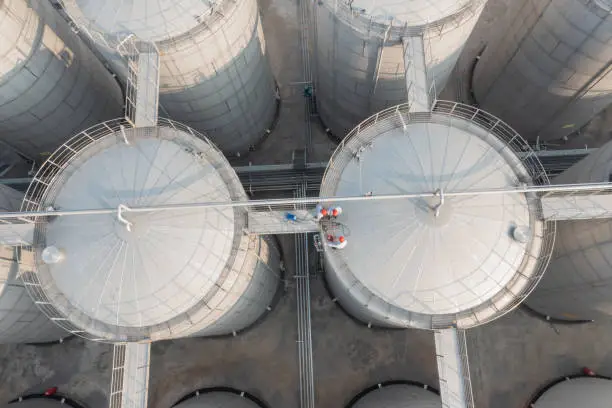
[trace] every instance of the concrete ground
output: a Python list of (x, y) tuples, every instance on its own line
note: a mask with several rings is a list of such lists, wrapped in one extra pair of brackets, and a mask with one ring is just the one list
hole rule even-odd
[[(167, 408), (184, 395), (200, 387), (213, 386), (233, 386), (250, 392), (266, 401), (271, 408), (298, 408), (298, 388), (296, 298), (291, 276), (294, 269), (293, 238), (283, 240), (287, 269), (286, 293), (266, 319), (248, 331), (235, 338), (205, 339), (196, 338), (155, 343), (152, 355), (150, 408)], [(552, 327), (518, 310), (497, 321), (468, 332), (468, 342), (476, 408), (524, 408), (528, 398), (542, 386), (557, 377), (574, 373), (583, 366), (588, 366), (602, 374), (612, 375), (612, 353), (606, 342), (612, 337), (612, 322), (575, 326)], [(417, 330), (394, 331), (371, 330), (351, 320), (330, 299), (320, 277), (312, 280), (312, 324), (317, 408), (341, 408), (359, 391), (378, 382), (393, 379), (413, 380), (436, 386), (437, 380), (432, 334)], [(56, 386), (92, 408), (107, 408), (112, 346), (73, 339), (60, 345), (40, 347), (17, 345), (0, 345), (0, 403), (25, 393), (41, 391), (50, 386)], [(254, 164), (290, 163), (293, 149), (305, 148), (303, 88), (292, 83), (303, 81), (299, 47), (299, 31), (296, 0), (261, 0), (261, 7), (268, 52), (274, 73), (281, 88), (282, 105), (278, 125), (260, 148), (246, 159)], [(481, 47), (483, 41), (513, 0), (491, 0), (467, 47), (456, 72), (462, 73)], [(313, 118), (313, 145), (310, 161), (326, 160), (334, 147)], [(600, 143), (610, 138), (612, 112), (607, 112), (599, 123), (592, 122), (591, 138)], [(465, 77), (461, 75), (449, 84), (447, 99), (456, 99), (460, 87), (466, 85)]]

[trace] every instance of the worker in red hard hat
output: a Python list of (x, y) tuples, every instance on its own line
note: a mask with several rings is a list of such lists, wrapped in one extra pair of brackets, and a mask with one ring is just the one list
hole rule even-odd
[(321, 221), (320, 220), (328, 215), (328, 210), (321, 205), (322, 204), (317, 204), (315, 211), (315, 217), (317, 221)]
[(329, 215), (334, 218), (338, 217), (342, 212), (342, 208), (340, 206), (336, 206), (334, 207), (330, 207), (328, 211)]
[(332, 241), (327, 243), (328, 246), (335, 249), (342, 249), (346, 247), (347, 243), (347, 241), (344, 236), (341, 236), (336, 239)]

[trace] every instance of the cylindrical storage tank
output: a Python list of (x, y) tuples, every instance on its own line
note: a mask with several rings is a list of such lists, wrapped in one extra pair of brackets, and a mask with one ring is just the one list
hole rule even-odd
[(74, 134), (96, 123), (121, 115), (123, 103), (121, 90), (117, 82), (47, 1), (7, 0), (0, 3), (0, 86), (0, 140), (22, 153), (36, 160), (43, 154), (48, 154)]
[(21, 401), (15, 401), (10, 403), (3, 406), (3, 408), (84, 408), (83, 406), (67, 398), (61, 399), (60, 397), (59, 399), (43, 397), (37, 398), (31, 398), (25, 399)]
[(100, 49), (111, 61), (120, 75), (126, 76), (125, 67), (115, 51), (115, 46), (129, 34), (134, 34), (137, 38), (156, 43), (161, 55), (160, 80), (160, 103), (165, 114), (203, 132), (227, 154), (243, 153), (262, 139), (272, 124), (276, 109), (275, 84), (267, 57), (256, 0), (205, 2), (198, 0), (139, 0), (128, 2), (121, 0), (101, 1), (95, 0), (65, 0), (64, 4), (69, 15), (90, 34)]
[(544, 389), (531, 402), (529, 407), (536, 408), (609, 408), (612, 397), (612, 382), (609, 378), (599, 377), (566, 377)]
[(407, 101), (405, 74), (403, 37), (423, 36), (429, 86), (435, 84), (431, 91), (442, 91), (466, 42), (484, 7), (486, 0), (418, 0), (406, 1), (384, 0), (380, 1), (358, 0), (320, 0), (315, 7), (316, 19), (316, 94), (318, 111), (325, 125), (338, 137), (342, 137), (361, 121), (378, 111)]
[(246, 209), (230, 207), (198, 208), (164, 211), (130, 212), (129, 207), (248, 200), (236, 174), (219, 150), (202, 135), (176, 122), (161, 119), (157, 127), (129, 128), (120, 119), (97, 125), (76, 136), (55, 152), (42, 166), (28, 190), (22, 209), (27, 211), (53, 208), (57, 210), (118, 209), (109, 213), (74, 216), (53, 217), (37, 225), (34, 242), (36, 268), (29, 280), (31, 295), (41, 302), (44, 311), (67, 330), (94, 340), (111, 341), (159, 340), (188, 336), (223, 335), (243, 330), (266, 312), (279, 284), (279, 252), (270, 239), (245, 234)]
[(497, 40), (489, 42), (475, 69), (472, 88), (481, 107), (502, 118), (529, 140), (539, 139), (544, 141), (562, 138), (578, 130), (595, 115), (612, 103), (612, 3), (608, 0), (523, 0), (523, 6), (517, 9), (517, 13), (509, 13), (506, 22), (502, 23), (503, 35), (498, 35)]
[(435, 112), (411, 114), (407, 104), (386, 110), (366, 120), (350, 133), (331, 158), (322, 181), (321, 197), (372, 195), (422, 194), (411, 198), (341, 202), (342, 212), (335, 222), (322, 222), (321, 240), (325, 241), (328, 235), (345, 235), (347, 244), (343, 249), (326, 248), (324, 255), (328, 285), (346, 312), (365, 323), (385, 327), (445, 328), (449, 327), (468, 328), (493, 320), (515, 307), (533, 289), (547, 265), (554, 238), (554, 224), (539, 220), (540, 204), (533, 196), (512, 192), (455, 196), (449, 194), (473, 190), (509, 190), (524, 184), (548, 182), (541, 164), (533, 153), (517, 157), (516, 150), (530, 151), (525, 141), (501, 121), (472, 107), (439, 100)]
[(227, 388), (203, 389), (194, 394), (183, 399), (173, 406), (173, 408), (268, 408), (262, 401), (247, 393)]
[(382, 384), (366, 391), (352, 400), (346, 408), (442, 408), (442, 404), (440, 396), (433, 389), (408, 383), (391, 383), (387, 384)]
[[(67, 336), (67, 333), (48, 319), (33, 302), (20, 279), (20, 275), (27, 272), (26, 264), (31, 264), (31, 259), (24, 253), (21, 260), (24, 265), (21, 269), (17, 260), (17, 248), (0, 245), (0, 344), (9, 343), (44, 343), (57, 341)], [(0, 183), (0, 212), (10, 212), (19, 210), (23, 198), (23, 194)]]
[[(558, 221), (554, 253), (547, 270), (539, 284), (527, 300), (528, 306), (545, 315), (560, 319), (575, 320), (591, 320), (612, 317), (612, 221), (608, 219)], [(612, 178), (612, 142), (607, 143), (554, 179), (555, 184), (594, 183), (609, 182)]]

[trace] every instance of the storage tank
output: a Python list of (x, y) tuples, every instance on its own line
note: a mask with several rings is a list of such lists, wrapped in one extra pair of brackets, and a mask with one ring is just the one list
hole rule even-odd
[[(516, 151), (530, 152), (526, 142), (503, 122), (475, 108), (451, 102), (439, 101), (432, 113), (410, 113), (408, 104), (391, 108), (367, 119), (351, 132), (332, 156), (323, 178), (321, 189), (321, 197), (371, 196), (375, 199), (341, 202), (342, 212), (335, 221), (322, 223), (320, 240), (324, 242), (328, 235), (345, 236), (347, 245), (344, 249), (325, 248), (324, 255), (327, 281), (333, 294), (348, 313), (365, 323), (383, 327), (413, 327), (431, 329), (473, 327), (497, 318), (518, 305), (537, 283), (548, 263), (554, 237), (554, 224), (539, 220), (540, 202), (531, 195), (506, 191), (524, 185), (549, 182), (534, 152), (517, 157)], [(496, 189), (508, 192), (450, 196), (454, 193)], [(413, 194), (411, 198), (376, 200), (376, 195)]]
[(512, 126), (528, 140), (535, 140), (538, 136), (543, 141), (560, 139), (578, 130), (599, 112), (612, 103), (612, 3), (608, 0), (523, 0), (523, 6), (517, 9), (517, 13), (509, 13), (500, 24), (501, 35), (489, 42), (475, 69), (473, 81), (473, 88), (477, 101), (483, 108), (500, 117)]
[(315, 3), (316, 27), (316, 94), (318, 111), (323, 121), (333, 134), (341, 138), (362, 120), (378, 111), (407, 101), (403, 38), (411, 36), (419, 36), (423, 38), (429, 85), (435, 78), (435, 90), (439, 92), (443, 89), (468, 38), (484, 7), (486, 0), (415, 0), (399, 2), (394, 0), (321, 0)]
[(442, 408), (441, 398), (437, 392), (430, 388), (409, 383), (388, 383), (373, 387), (363, 392), (349, 403), (346, 408)]
[(61, 399), (49, 398), (43, 397), (38, 398), (33, 398), (25, 399), (21, 401), (15, 401), (5, 405), (4, 404), (4, 408), (85, 408), (85, 407), (67, 398)]
[[(20, 269), (17, 259), (18, 254), (17, 249), (13, 247), (0, 245), (0, 344), (11, 343), (42, 343), (58, 341), (69, 334), (54, 324), (38, 309), (31, 299), (20, 278), (20, 274), (26, 271)], [(0, 212), (8, 212), (17, 211), (23, 199), (23, 194), (5, 185), (0, 184)]]
[[(612, 317), (612, 221), (608, 219), (589, 220), (557, 221), (557, 234), (553, 256), (547, 271), (535, 290), (528, 299), (527, 304), (533, 309), (545, 315), (560, 319), (575, 320), (591, 320)], [(609, 182), (612, 178), (612, 142), (609, 142), (555, 178), (553, 182), (557, 184), (592, 183)]]
[(73, 134), (101, 121), (120, 116), (123, 104), (121, 89), (111, 75), (50, 5), (47, 1), (7, 0), (0, 3), (0, 98), (0, 140), (30, 158), (39, 159), (41, 154), (50, 153)]
[(28, 281), (28, 288), (48, 316), (67, 330), (93, 340), (112, 341), (160, 340), (188, 336), (205, 336), (235, 333), (255, 322), (268, 308), (279, 283), (279, 252), (270, 239), (245, 234), (246, 209), (236, 207), (194, 208), (175, 211), (131, 212), (129, 207), (248, 200), (236, 174), (218, 149), (202, 135), (176, 122), (161, 119), (157, 127), (126, 128), (121, 119), (97, 125), (76, 136), (55, 152), (42, 166), (27, 192), (22, 210), (35, 211), (51, 208), (58, 210), (117, 209), (106, 213), (53, 217), (37, 224), (34, 241), (36, 265)]
[(538, 408), (574, 408), (578, 407), (587, 408), (608, 408), (612, 399), (612, 382), (609, 378), (601, 377), (566, 377), (548, 386), (533, 399), (529, 407)]
[(166, 115), (203, 132), (227, 154), (243, 153), (260, 141), (272, 124), (276, 109), (275, 86), (266, 53), (263, 34), (256, 0), (224, 1), (207, 2), (199, 0), (138, 0), (127, 2), (120, 0), (101, 1), (95, 0), (64, 0), (65, 9), (81, 28), (90, 34), (100, 49), (112, 61), (116, 71), (125, 78), (125, 67), (115, 51), (116, 45), (129, 34), (134, 34), (139, 39), (156, 43), (161, 55), (160, 80), (160, 102)]
[(223, 388), (209, 390), (204, 390), (183, 399), (173, 406), (173, 408), (268, 408), (261, 401), (246, 393)]

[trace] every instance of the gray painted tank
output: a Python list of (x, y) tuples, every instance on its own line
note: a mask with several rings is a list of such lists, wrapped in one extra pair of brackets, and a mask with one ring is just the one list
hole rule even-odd
[[(0, 343), (41, 343), (57, 341), (69, 334), (49, 320), (38, 308), (34, 303), (27, 292), (19, 276), (19, 267), (16, 249), (12, 247), (0, 246)], [(18, 210), (24, 195), (4, 185), (0, 185), (0, 212)], [(22, 258), (22, 262), (31, 262), (32, 260)]]
[(260, 405), (247, 398), (231, 392), (215, 391), (200, 394), (184, 401), (179, 404), (174, 406), (174, 408), (262, 408)]
[[(607, 219), (595, 220), (558, 221), (554, 254), (547, 270), (539, 284), (527, 300), (527, 304), (537, 311), (556, 318), (573, 320), (594, 319), (608, 319), (612, 317), (612, 221)], [(557, 184), (607, 182), (612, 178), (612, 142), (609, 142), (553, 180)]]
[(0, 103), (0, 139), (24, 154), (36, 159), (42, 154), (51, 152), (75, 133), (103, 120), (121, 116), (123, 102), (120, 87), (109, 73), (86, 46), (70, 29), (68, 25), (46, 1), (16, 0), (7, 0), (0, 3)]
[(547, 390), (530, 405), (530, 407), (537, 408), (609, 408), (612, 400), (612, 381), (604, 378), (597, 378), (581, 377), (568, 379), (554, 385)]
[(612, 103), (612, 7), (607, 0), (522, 0), (523, 7), (516, 7), (517, 12), (509, 14), (500, 29), (503, 35), (498, 35), (496, 40), (490, 42), (475, 69), (473, 84), (476, 99), (482, 107), (506, 121), (527, 139), (534, 140), (539, 136), (542, 141), (559, 139), (581, 128), (595, 115)]
[[(230, 334), (244, 329), (265, 314), (278, 288), (280, 256), (272, 240), (257, 236), (245, 235), (246, 210), (222, 207), (168, 212), (116, 213), (86, 216), (58, 217), (36, 225), (34, 248), (36, 263), (27, 287), (34, 299), (49, 303), (44, 311), (62, 327), (92, 340), (113, 341), (159, 340), (182, 337)], [(247, 196), (236, 174), (219, 150), (201, 134), (175, 122), (160, 119), (159, 126), (120, 130), (123, 122), (116, 120), (97, 125), (76, 136), (67, 143), (73, 148), (61, 147), (41, 167), (38, 173), (47, 175), (49, 186), (34, 180), (28, 189), (22, 210), (38, 210), (49, 207), (67, 209), (109, 208), (200, 202), (246, 200)], [(62, 254), (57, 258), (44, 256), (53, 252)], [(49, 162), (61, 164), (60, 170)]]
[[(347, 246), (342, 249), (325, 248), (324, 255), (327, 282), (340, 303), (351, 315), (365, 323), (383, 327), (413, 327), (429, 329), (473, 327), (498, 318), (516, 306), (532, 290), (544, 271), (552, 249), (554, 223), (541, 222), (538, 215), (538, 204), (528, 196), (513, 194), (446, 197), (438, 210), (433, 210), (440, 201), (437, 190), (458, 192), (477, 189), (511, 189), (523, 182), (531, 183), (544, 171), (539, 163), (518, 158), (515, 148), (525, 146), (524, 140), (516, 145), (505, 145), (503, 137), (512, 131), (492, 116), (471, 121), (476, 108), (450, 103), (446, 112), (438, 111), (448, 103), (441, 100), (434, 112), (411, 115), (406, 105), (385, 111), (367, 120), (347, 136), (331, 158), (321, 185), (321, 197), (398, 194), (423, 193), (419, 198), (342, 203), (343, 211), (333, 223), (321, 222), (321, 241), (325, 242), (327, 235), (346, 235)], [(529, 235), (524, 240), (512, 232), (519, 228)], [(516, 142), (521, 137), (516, 134), (510, 138)]]
[(16, 402), (9, 404), (4, 405), (3, 408), (69, 408), (74, 407), (67, 402), (62, 402), (54, 399), (42, 398), (38, 398), (36, 399), (30, 399)]
[(265, 135), (273, 120), (276, 105), (274, 81), (267, 58), (261, 24), (256, 0), (206, 2), (198, 0), (187, 0), (179, 2), (172, 0), (138, 0), (127, 2), (120, 0), (101, 1), (95, 0), (65, 0), (66, 10), (82, 29), (90, 34), (100, 49), (113, 64), (115, 71), (125, 79), (125, 67), (113, 48), (130, 32), (142, 40), (155, 41), (161, 53), (160, 100), (166, 115), (205, 133), (227, 154), (243, 153)]
[(442, 404), (440, 396), (432, 391), (424, 388), (413, 385), (401, 384), (394, 384), (382, 387), (369, 392), (357, 400), (350, 408), (442, 408)]
[(429, 84), (435, 79), (435, 90), (439, 91), (443, 89), (461, 51), (484, 7), (486, 0), (413, 0), (407, 1), (385, 0), (381, 1), (363, 0), (322, 0), (315, 2), (316, 24), (316, 93), (318, 110), (324, 123), (337, 137), (342, 137), (362, 120), (379, 110), (405, 102), (407, 98), (402, 37), (418, 35), (424, 38)]

